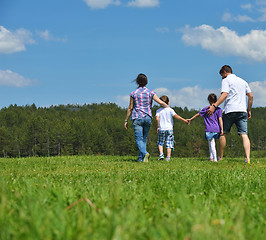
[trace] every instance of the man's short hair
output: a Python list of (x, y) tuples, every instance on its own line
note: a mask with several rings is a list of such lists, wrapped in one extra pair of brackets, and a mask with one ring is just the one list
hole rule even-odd
[(219, 74), (221, 75), (222, 74), (225, 72), (228, 73), (232, 73), (232, 68), (228, 65), (224, 65), (220, 70)]

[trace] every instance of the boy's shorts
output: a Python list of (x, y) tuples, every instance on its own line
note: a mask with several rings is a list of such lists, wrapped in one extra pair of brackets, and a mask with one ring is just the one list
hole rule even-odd
[(238, 134), (248, 134), (247, 123), (247, 113), (245, 112), (230, 112), (232, 113), (225, 114), (224, 113), (222, 118), (223, 120), (223, 129), (224, 133), (229, 133), (232, 126), (235, 123), (236, 126), (238, 131)]
[(157, 144), (161, 146), (164, 146), (164, 141), (166, 145), (166, 148), (170, 148), (173, 149), (174, 147), (174, 139), (173, 130), (159, 130), (158, 135), (158, 139)]

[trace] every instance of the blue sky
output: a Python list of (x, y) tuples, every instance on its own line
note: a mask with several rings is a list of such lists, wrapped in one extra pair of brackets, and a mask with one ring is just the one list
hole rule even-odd
[(249, 83), (254, 95), (254, 106), (266, 106), (266, 0), (225, 0), (221, 1), (205, 0), (200, 1), (190, 0), (182, 1), (170, 0), (166, 1), (158, 0), (42, 0), (0, 0), (0, 107), (7, 107), (11, 104), (23, 105), (34, 104), (40, 107), (62, 104), (85, 104), (107, 102), (114, 102), (123, 107), (128, 107), (129, 93), (137, 87), (132, 81), (140, 73), (145, 73), (149, 80), (148, 87), (156, 91), (157, 95), (167, 94), (170, 98), (170, 105), (198, 109), (208, 104), (206, 98), (210, 92), (220, 93), (221, 78), (218, 73), (221, 65), (230, 64), (235, 74), (243, 78)]

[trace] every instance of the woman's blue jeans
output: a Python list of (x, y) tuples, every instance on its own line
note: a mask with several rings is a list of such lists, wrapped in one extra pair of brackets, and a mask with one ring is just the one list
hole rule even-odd
[(138, 118), (133, 120), (133, 124), (135, 136), (135, 140), (139, 150), (139, 154), (138, 161), (143, 161), (144, 158), (147, 153), (148, 153), (146, 149), (147, 142), (147, 138), (150, 127), (152, 122), (152, 118), (150, 116), (146, 116), (142, 118)]

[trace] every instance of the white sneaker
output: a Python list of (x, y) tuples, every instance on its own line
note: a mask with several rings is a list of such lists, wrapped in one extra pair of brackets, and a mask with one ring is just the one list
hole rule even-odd
[(147, 163), (150, 156), (150, 155), (151, 154), (147, 153), (144, 158), (143, 162)]
[(158, 160), (163, 160), (164, 158), (164, 154), (162, 152), (159, 156)]
[(170, 157), (166, 157), (166, 161), (170, 161)]

